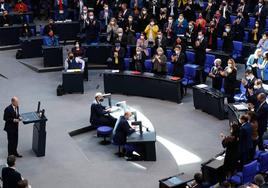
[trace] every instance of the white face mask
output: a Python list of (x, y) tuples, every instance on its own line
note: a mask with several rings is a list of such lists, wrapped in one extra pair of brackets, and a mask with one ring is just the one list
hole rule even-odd
[(87, 10), (83, 10), (83, 13), (86, 14), (87, 12)]
[(177, 55), (180, 54), (180, 51), (176, 50), (175, 52)]
[(89, 17), (91, 20), (94, 19), (94, 16), (89, 16)]
[(106, 7), (103, 9), (107, 11), (107, 10), (110, 8)]
[(75, 47), (78, 48), (79, 48), (79, 44), (76, 44)]
[(169, 23), (172, 23), (172, 20), (168, 20)]
[(254, 89), (260, 89), (261, 87), (262, 86), (256, 85), (254, 85)]
[(227, 28), (225, 30), (226, 32), (230, 32), (231, 29)]
[(157, 34), (158, 38), (162, 38), (162, 35), (158, 35)]
[(140, 54), (142, 53), (139, 51), (137, 51), (138, 56)]
[(131, 21), (132, 23), (133, 19), (128, 19), (130, 23)]
[(263, 6), (262, 5), (262, 3), (258, 3), (259, 7)]
[(123, 35), (123, 33), (118, 33), (118, 36), (122, 37)]
[(150, 25), (153, 26), (154, 24), (154, 22), (151, 22)]
[(142, 11), (143, 14), (145, 15), (147, 12), (146, 11)]
[(203, 38), (203, 36), (202, 35), (198, 35), (198, 38), (199, 40)]
[(228, 67), (231, 68), (232, 68), (232, 64), (228, 64)]

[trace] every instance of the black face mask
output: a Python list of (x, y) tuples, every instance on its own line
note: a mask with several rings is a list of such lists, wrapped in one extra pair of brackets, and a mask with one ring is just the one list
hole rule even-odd
[(100, 100), (99, 98), (99, 102), (103, 102), (104, 100), (102, 97)]
[(72, 60), (74, 59), (74, 56), (69, 56), (69, 59)]

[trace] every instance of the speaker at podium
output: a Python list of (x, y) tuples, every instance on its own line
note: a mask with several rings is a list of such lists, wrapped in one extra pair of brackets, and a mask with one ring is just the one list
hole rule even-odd
[(21, 114), (21, 116), (23, 124), (27, 124), (34, 123), (33, 128), (32, 151), (33, 150), (37, 157), (40, 157), (45, 156), (46, 142), (46, 125), (47, 119), (45, 115), (45, 110), (40, 110), (40, 106), (41, 104), (39, 101), (38, 104), (37, 111), (35, 112), (30, 112)]

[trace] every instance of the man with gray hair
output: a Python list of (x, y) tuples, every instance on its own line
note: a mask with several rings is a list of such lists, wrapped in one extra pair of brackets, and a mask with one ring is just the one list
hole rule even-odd
[(266, 184), (263, 176), (264, 175), (258, 174), (254, 177), (254, 183), (261, 188), (267, 188), (268, 186), (268, 184)]

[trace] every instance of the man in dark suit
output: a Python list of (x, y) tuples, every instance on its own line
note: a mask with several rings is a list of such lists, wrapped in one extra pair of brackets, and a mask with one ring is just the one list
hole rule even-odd
[(249, 90), (253, 90), (256, 79), (254, 75), (253, 74), (252, 70), (247, 69), (245, 73), (245, 78), (247, 79), (242, 79), (241, 83), (242, 83), (246, 90), (246, 97), (249, 97), (250, 95)]
[(14, 155), (17, 157), (23, 157), (17, 152), (18, 140), (18, 128), (20, 119), (19, 108), (19, 101), (17, 97), (13, 97), (11, 100), (11, 104), (7, 107), (5, 108), (4, 113), (4, 117), (5, 125), (4, 129), (7, 133), (8, 145), (8, 155)]
[(131, 112), (125, 112), (124, 116), (121, 116), (119, 121), (115, 128), (115, 130), (114, 134), (113, 139), (115, 143), (121, 145), (125, 145), (127, 140), (127, 136), (128, 136), (134, 132), (135, 132), (135, 129), (131, 128), (128, 122), (129, 118), (133, 115), (132, 114)]
[(248, 116), (246, 115), (241, 115), (239, 119), (239, 122), (241, 125), (239, 139), (239, 144), (240, 158), (240, 162), (241, 166), (242, 166), (250, 162), (253, 158), (253, 156), (251, 156), (251, 152), (253, 147), (252, 137), (251, 139), (252, 133), (252, 127), (250, 123), (248, 121)]
[(265, 30), (266, 23), (266, 19), (268, 12), (267, 8), (265, 7), (264, 2), (263, 0), (259, 0), (258, 6), (257, 4), (254, 10), (254, 15), (257, 21), (258, 19), (260, 26), (260, 27), (261, 32), (264, 28)]
[(206, 41), (204, 37), (204, 35), (202, 31), (199, 31), (198, 34), (197, 38), (194, 45), (195, 55), (195, 64), (202, 66), (204, 66), (205, 61), (206, 57)]
[(260, 150), (264, 151), (263, 142), (263, 135), (267, 128), (268, 110), (268, 105), (266, 101), (266, 94), (264, 93), (260, 93), (257, 97), (258, 104), (257, 105), (255, 108), (255, 111), (257, 115), (258, 123), (258, 131), (259, 137), (258, 146), (259, 150)]
[(167, 41), (166, 37), (165, 37), (161, 31), (158, 31), (157, 36), (155, 40), (154, 52), (155, 52), (157, 48), (161, 47), (164, 51), (164, 52), (166, 51)]
[(104, 106), (101, 103), (103, 100), (104, 99), (102, 93), (96, 93), (95, 96), (95, 101), (92, 103), (91, 108), (90, 123), (95, 127), (102, 126), (104, 125), (114, 127), (116, 121), (117, 120), (108, 114), (111, 112), (111, 109)]
[(19, 188), (18, 183), (18, 182), (22, 180), (21, 174), (18, 172), (17, 172), (15, 168), (16, 158), (14, 155), (10, 155), (9, 157), (8, 155), (7, 161), (8, 167), (4, 167), (2, 170), (2, 174), (3, 188)]

